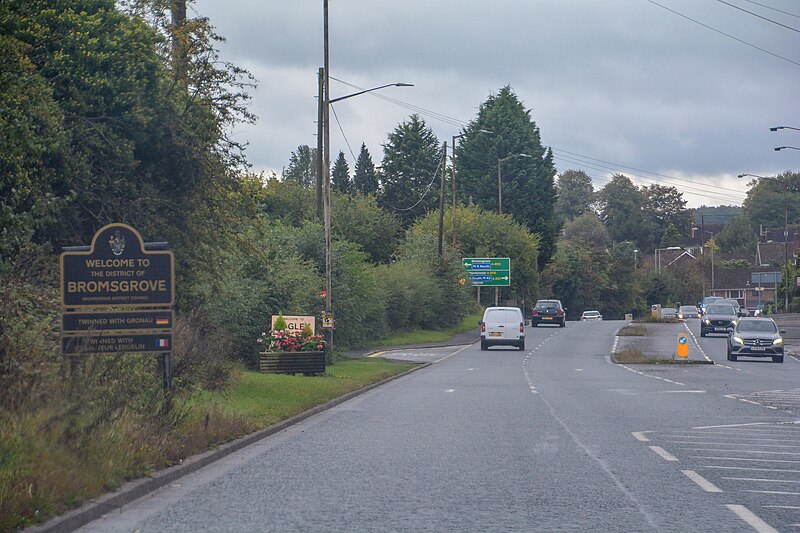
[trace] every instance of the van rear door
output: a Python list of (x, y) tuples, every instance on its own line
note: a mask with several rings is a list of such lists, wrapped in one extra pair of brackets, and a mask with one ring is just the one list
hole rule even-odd
[(487, 309), (485, 319), (485, 339), (497, 339), (516, 338), (517, 334), (513, 326), (514, 320), (509, 311), (502, 309)]

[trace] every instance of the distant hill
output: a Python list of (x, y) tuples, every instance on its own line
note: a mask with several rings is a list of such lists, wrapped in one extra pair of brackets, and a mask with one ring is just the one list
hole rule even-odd
[(701, 224), (701, 214), (704, 218), (706, 224), (727, 224), (734, 218), (742, 214), (743, 210), (741, 206), (729, 205), (727, 206), (703, 206), (690, 210), (695, 224)]

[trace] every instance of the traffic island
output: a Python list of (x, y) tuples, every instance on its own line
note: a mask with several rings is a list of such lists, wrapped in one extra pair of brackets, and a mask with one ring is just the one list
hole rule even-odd
[(618, 331), (611, 356), (613, 362), (621, 364), (714, 364), (704, 352), (686, 325), (682, 322), (653, 322), (646, 325), (634, 323), (625, 326)]

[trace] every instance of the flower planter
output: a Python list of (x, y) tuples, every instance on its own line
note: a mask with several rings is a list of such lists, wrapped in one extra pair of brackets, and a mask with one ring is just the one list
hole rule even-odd
[(260, 352), (259, 357), (260, 372), (268, 373), (295, 374), (300, 373), (306, 375), (311, 375), (325, 373), (325, 351), (301, 351), (299, 352)]

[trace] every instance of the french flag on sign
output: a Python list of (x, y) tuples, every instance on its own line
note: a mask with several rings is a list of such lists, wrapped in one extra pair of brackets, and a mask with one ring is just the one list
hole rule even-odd
[(158, 339), (157, 342), (157, 346), (160, 348), (164, 348), (169, 347), (169, 339)]

